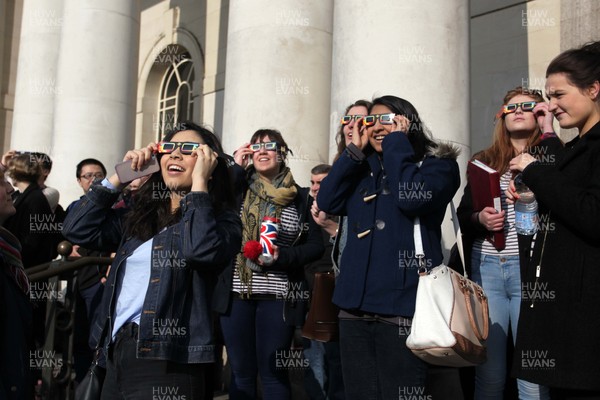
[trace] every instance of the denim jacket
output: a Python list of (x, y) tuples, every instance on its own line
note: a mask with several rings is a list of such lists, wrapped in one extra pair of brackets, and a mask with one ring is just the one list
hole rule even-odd
[[(227, 210), (215, 216), (208, 193), (201, 192), (188, 193), (181, 201), (182, 220), (158, 233), (152, 239), (151, 273), (141, 315), (137, 348), (137, 358), (168, 360), (181, 363), (206, 363), (214, 361), (213, 329), (210, 300), (218, 273), (232, 262), (241, 245), (241, 224), (238, 214)], [(144, 242), (136, 237), (124, 237), (122, 220), (123, 210), (110, 208), (119, 194), (100, 185), (93, 185), (88, 193), (67, 216), (63, 226), (63, 235), (73, 243), (97, 250), (110, 251), (117, 250), (106, 285), (102, 301), (91, 330), (92, 339), (107, 352), (114, 318), (113, 312), (116, 301), (116, 280), (122, 263)]]

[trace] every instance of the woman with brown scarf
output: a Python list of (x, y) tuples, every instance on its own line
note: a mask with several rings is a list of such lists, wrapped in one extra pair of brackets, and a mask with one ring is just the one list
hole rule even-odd
[(309, 214), (313, 199), (309, 196), (308, 189), (298, 186), (285, 162), (289, 149), (280, 132), (265, 129), (255, 132), (249, 143), (242, 145), (235, 153), (235, 172), (241, 177), (245, 175), (245, 179), (238, 179), (237, 189), (242, 221), (242, 247), (234, 265), (221, 275), (215, 295), (215, 310), (221, 313), (221, 324), (232, 371), (229, 393), (230, 399), (256, 399), (256, 376), (260, 373), (263, 399), (290, 399), (288, 369), (303, 361), (301, 350), (297, 354), (290, 350), (294, 327), (302, 325), (309, 293), (304, 282), (303, 266), (319, 258), (324, 250), (320, 230)]

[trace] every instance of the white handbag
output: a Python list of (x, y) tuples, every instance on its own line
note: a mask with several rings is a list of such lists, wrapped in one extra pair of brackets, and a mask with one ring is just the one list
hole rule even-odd
[[(445, 265), (440, 265), (428, 271), (424, 266), (424, 255), (419, 218), (417, 216), (414, 225), (415, 255), (422, 261), (416, 299), (416, 306), (411, 328), (411, 332), (406, 341), (407, 347), (418, 357), (431, 364), (456, 367), (471, 366), (486, 362), (486, 352), (485, 341), (488, 335), (489, 322), (487, 297), (480, 286), (468, 279), (466, 271), (461, 275)], [(460, 255), (465, 266), (460, 228), (457, 233), (457, 243)], [(452, 203), (451, 203), (455, 228), (459, 223)]]

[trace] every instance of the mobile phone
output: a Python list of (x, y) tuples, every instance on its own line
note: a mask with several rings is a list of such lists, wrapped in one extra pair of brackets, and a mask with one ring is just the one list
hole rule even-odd
[(149, 175), (156, 172), (160, 170), (160, 166), (158, 161), (155, 156), (152, 156), (151, 160), (147, 163), (139, 170), (133, 170), (131, 167), (131, 160), (124, 161), (115, 165), (115, 170), (121, 183), (128, 183), (134, 180), (144, 176)]

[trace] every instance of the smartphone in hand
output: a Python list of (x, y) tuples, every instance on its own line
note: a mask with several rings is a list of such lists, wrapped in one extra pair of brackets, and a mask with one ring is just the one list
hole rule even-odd
[(131, 168), (131, 160), (124, 161), (115, 165), (115, 170), (118, 176), (121, 183), (128, 183), (134, 180), (142, 177), (156, 172), (160, 170), (160, 166), (158, 161), (155, 156), (152, 156), (151, 160), (140, 169), (136, 171)]

